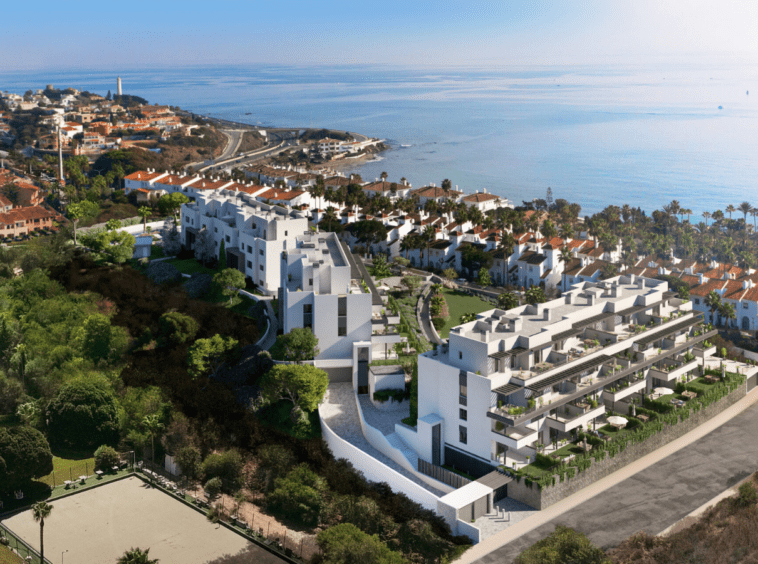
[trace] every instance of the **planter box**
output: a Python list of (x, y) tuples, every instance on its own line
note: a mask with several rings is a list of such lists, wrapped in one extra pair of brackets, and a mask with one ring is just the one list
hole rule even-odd
[(605, 414), (606, 410), (605, 405), (601, 405), (596, 408), (590, 410), (583, 414), (578, 415), (569, 420), (560, 415), (556, 416), (547, 416), (546, 421), (548, 427), (563, 432), (569, 432), (581, 425), (586, 427), (589, 422)]
[(674, 381), (688, 372), (694, 369), (698, 366), (698, 360), (693, 360), (670, 372), (666, 372), (653, 367), (650, 368), (650, 375), (663, 381), (669, 382)]
[(712, 346), (704, 349), (693, 348), (693, 353), (696, 357), (701, 359), (710, 357), (716, 353), (716, 346)]
[(609, 401), (618, 401), (640, 391), (645, 389), (647, 380), (643, 378), (642, 380), (636, 381), (631, 384), (627, 387), (613, 392), (606, 390), (603, 391), (603, 399)]

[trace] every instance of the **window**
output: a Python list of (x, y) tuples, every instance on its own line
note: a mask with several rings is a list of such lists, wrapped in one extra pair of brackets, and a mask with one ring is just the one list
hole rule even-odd
[(218, 233), (218, 231), (217, 227), (214, 227), (214, 232), (217, 233)]
[(462, 370), (459, 376), (459, 396), (462, 398), (467, 398), (467, 374)]
[(313, 286), (313, 279), (311, 278), (310, 277), (308, 282), (309, 286)]
[(226, 242), (229, 243), (230, 243), (230, 236), (228, 235), (226, 235)]
[(700, 304), (700, 300), (699, 298), (695, 298), (694, 301), (695, 304), (698, 305)]
[(462, 359), (462, 351), (459, 351), (459, 359)]
[(259, 249), (259, 255), (262, 256), (264, 255), (264, 253), (263, 249)]
[(464, 421), (467, 421), (467, 410), (465, 409), (459, 408), (459, 418)]
[(247, 261), (247, 266), (248, 268), (252, 268), (252, 266), (253, 266), (251, 261)]
[(462, 426), (459, 426), (459, 442), (463, 444), (467, 444), (467, 428)]
[(288, 232), (289, 231), (285, 230), (284, 235), (287, 236), (288, 236)]
[(262, 272), (264, 270), (264, 266), (262, 264), (261, 266), (260, 264), (259, 268)]
[(303, 328), (313, 328), (313, 323), (312, 304), (303, 304)]
[(743, 309), (748, 309), (748, 302), (742, 302), (742, 305)]
[(338, 297), (338, 336), (347, 336), (347, 297)]
[(249, 244), (247, 247), (247, 249), (248, 253), (252, 253), (252, 248)]

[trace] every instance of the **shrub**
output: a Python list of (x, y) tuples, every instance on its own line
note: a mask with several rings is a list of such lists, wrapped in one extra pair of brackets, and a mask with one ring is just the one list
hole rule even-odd
[(441, 317), (435, 317), (432, 319), (432, 323), (437, 331), (439, 331), (444, 327), (446, 322), (445, 318)]
[(214, 499), (221, 493), (222, 489), (222, 482), (220, 478), (216, 477), (211, 479), (206, 482), (204, 486), (204, 490), (206, 495), (209, 499)]
[(213, 282), (213, 278), (210, 274), (204, 273), (196, 273), (182, 285), (189, 296), (195, 299), (201, 298), (207, 294), (210, 290)]
[(382, 389), (374, 392), (373, 397), (374, 400), (383, 403), (387, 401), (391, 398), (398, 402), (402, 402), (406, 394), (405, 389)]
[(325, 480), (309, 469), (307, 465), (301, 464), (286, 475), (286, 477), (277, 479), (275, 483), (275, 489), (266, 497), (267, 504), (271, 510), (289, 518), (308, 525), (314, 525), (319, 523), (324, 505), (327, 488)]
[(153, 262), (147, 267), (146, 274), (151, 281), (160, 284), (177, 282), (181, 280), (182, 276), (179, 270), (173, 265), (164, 261)]
[(161, 344), (178, 345), (194, 339), (199, 329), (199, 324), (191, 317), (175, 311), (164, 313), (159, 319), (159, 336)]
[(203, 474), (206, 480), (217, 478), (221, 479), (221, 485), (224, 492), (231, 493), (236, 491), (242, 486), (242, 471), (244, 462), (240, 453), (235, 450), (229, 450), (223, 453), (209, 455), (204, 461), (202, 465)]
[(739, 488), (738, 493), (738, 501), (740, 505), (746, 506), (755, 505), (758, 500), (758, 493), (754, 485), (750, 481), (742, 484)]
[(103, 445), (98, 447), (94, 454), (95, 464), (95, 469), (104, 471), (118, 465), (120, 458), (118, 452), (113, 448), (107, 445)]

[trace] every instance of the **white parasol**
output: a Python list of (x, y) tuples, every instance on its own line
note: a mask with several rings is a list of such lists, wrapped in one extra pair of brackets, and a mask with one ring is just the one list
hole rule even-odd
[(627, 419), (623, 417), (619, 416), (610, 416), (607, 420), (609, 424), (616, 426), (625, 426), (627, 423)]

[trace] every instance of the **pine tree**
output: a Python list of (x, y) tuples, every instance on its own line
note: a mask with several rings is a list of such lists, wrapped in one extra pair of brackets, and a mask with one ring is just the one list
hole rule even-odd
[(217, 268), (220, 271), (226, 268), (226, 262), (225, 243), (222, 238), (220, 245), (218, 261)]

